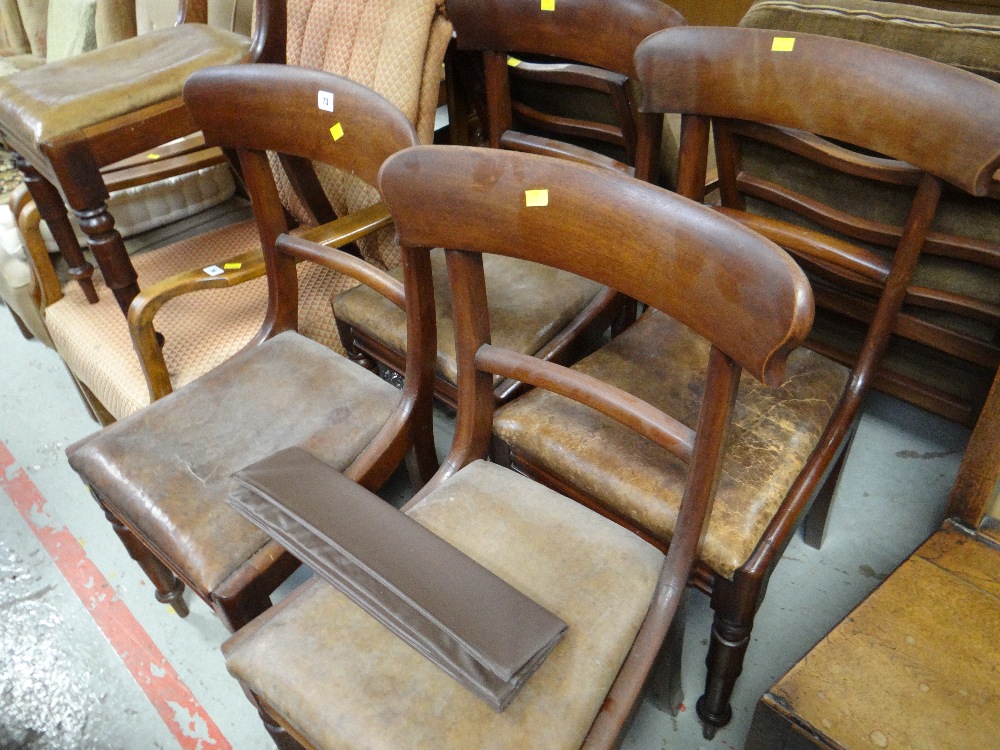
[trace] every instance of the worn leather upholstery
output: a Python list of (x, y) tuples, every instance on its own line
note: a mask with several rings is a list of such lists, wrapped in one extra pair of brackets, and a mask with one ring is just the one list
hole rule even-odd
[(579, 747), (625, 657), (647, 610), (663, 559), (661, 553), (626, 530), (558, 494), (499, 466), (479, 461), (463, 469), (411, 510), (412, 517), (565, 621), (569, 627), (563, 639), (504, 712), (498, 714), (324, 582), (314, 579), (242, 630), (224, 646), (230, 671), (319, 747), (396, 749), (541, 748), (548, 750)]
[(232, 473), (285, 447), (300, 446), (336, 469), (345, 469), (384, 424), (398, 401), (399, 392), (382, 380), (315, 342), (293, 333), (285, 333), (239, 354), (200, 379), (197, 386), (178, 390), (128, 419), (120, 421), (67, 449), (71, 465), (108, 506), (142, 536), (148, 545), (178, 566), (182, 574), (202, 591), (211, 591), (269, 540), (267, 536), (225, 503)]
[[(566, 326), (602, 289), (599, 284), (563, 271), (516, 259), (487, 254), (484, 261), (492, 340), (497, 346), (533, 355)], [(367, 286), (358, 286), (340, 295), (334, 302), (334, 315), (340, 320), (360, 329), (398, 353), (405, 353), (406, 335), (405, 313)], [(434, 278), (438, 339), (437, 370), (439, 376), (453, 384), (457, 383), (454, 325), (443, 250), (433, 250), (431, 259)], [(391, 274), (401, 280), (401, 270), (397, 268)]]
[[(749, 376), (742, 379), (719, 485), (700, 559), (722, 576), (729, 577), (749, 557), (821, 435), (847, 382), (847, 369), (804, 348), (789, 357), (786, 381), (779, 389), (768, 389)], [(674, 530), (687, 468), (670, 453), (597, 412), (549, 392), (533, 391), (496, 412), (495, 433), (515, 451), (585, 492), (627, 520), (669, 542)], [(574, 368), (635, 394), (692, 428), (696, 427), (709, 353), (708, 343), (665, 315), (653, 311)]]
[(246, 56), (250, 40), (240, 35), (199, 24), (185, 24), (181, 26), (154, 32), (0, 80), (0, 116), (15, 145), (20, 148), (50, 141), (71, 131), (93, 125), (179, 95), (184, 82), (191, 72), (202, 67), (234, 63)]

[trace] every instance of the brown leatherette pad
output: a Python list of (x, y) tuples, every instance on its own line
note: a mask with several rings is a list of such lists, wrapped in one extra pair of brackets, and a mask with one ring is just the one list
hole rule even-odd
[(300, 448), (291, 448), (277, 453), (235, 474), (236, 486), (226, 502), (270, 534), (324, 578), (406, 642), (496, 709), (502, 711), (567, 630), (564, 622), (409, 517)]

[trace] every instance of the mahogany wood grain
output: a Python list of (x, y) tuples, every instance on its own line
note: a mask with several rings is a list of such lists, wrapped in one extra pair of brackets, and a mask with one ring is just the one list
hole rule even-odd
[[(788, 297), (790, 268), (804, 279), (796, 264), (784, 253), (774, 254), (773, 245), (731, 220), (705, 222), (699, 205), (641, 181), (581, 165), (529, 155), (512, 163), (500, 150), (482, 154), (463, 147), (435, 146), (436, 162), (421, 158), (417, 149), (394, 156), (395, 170), (380, 180), (383, 189), (392, 188), (406, 167), (419, 173), (425, 184), (419, 204), (394, 205), (390, 197), (385, 200), (397, 222), (401, 241), (414, 247), (435, 244), (454, 249), (468, 249), (468, 225), (481, 227), (475, 239), (476, 249), (540, 262), (596, 280), (671, 315), (703, 336), (709, 320), (739, 306), (731, 297), (751, 268), (770, 271), (774, 285), (762, 290), (756, 300), (758, 320), (753, 323), (735, 314), (726, 331), (714, 334), (717, 345), (759, 379), (770, 384), (780, 382), (781, 372), (772, 364), (780, 361), (790, 342), (806, 335), (812, 323), (811, 296)], [(443, 227), (408, 223), (404, 235), (400, 216), (408, 218), (442, 205), (449, 205), (452, 213), (466, 218)], [(668, 236), (656, 229), (655, 218), (663, 203), (668, 201), (679, 222)], [(543, 210), (524, 206), (526, 187), (548, 189), (548, 204)], [(559, 242), (540, 243), (539, 230), (557, 217), (564, 222)], [(452, 180), (461, 180), (470, 187), (456, 197), (447, 190)], [(626, 205), (631, 216), (649, 219), (623, 231)], [(592, 237), (592, 221), (611, 230), (604, 236)], [(631, 246), (629, 265), (620, 262), (623, 241)], [(782, 322), (791, 315), (795, 322), (794, 333), (789, 335)], [(716, 274), (705, 274), (703, 263), (719, 268)], [(588, 213), (591, 222), (575, 222), (576, 215)], [(681, 253), (680, 248), (698, 248), (701, 254)], [(729, 253), (739, 253), (736, 260), (727, 259)]]

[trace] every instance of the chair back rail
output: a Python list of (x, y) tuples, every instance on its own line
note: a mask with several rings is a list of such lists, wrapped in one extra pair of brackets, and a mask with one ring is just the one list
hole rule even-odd
[[(961, 326), (945, 326), (928, 316), (947, 314), (995, 327), (1000, 323), (1000, 305), (957, 289), (934, 289), (914, 278), (922, 255), (998, 268), (1000, 244), (934, 227), (941, 191), (983, 196), (994, 192), (1000, 157), (1000, 84), (926, 59), (840, 39), (754, 29), (670, 29), (646, 40), (636, 54), (645, 112), (679, 111), (683, 113), (681, 193), (702, 199), (704, 158), (709, 118), (715, 138), (722, 210), (791, 251), (812, 275), (818, 306), (868, 328), (856, 359), (821, 344), (819, 349), (855, 366), (853, 393), (859, 397), (870, 383), (894, 334), (987, 370), (1000, 366), (1000, 345)], [(779, 150), (788, 156), (867, 181), (879, 195), (898, 195), (900, 219), (858, 214), (857, 200), (826, 201), (818, 189), (806, 195), (796, 178), (763, 167), (765, 158)], [(970, 408), (929, 386), (918, 397), (959, 417)], [(795, 38), (790, 52), (772, 51), (776, 37)], [(906, 210), (906, 191), (913, 200)]]
[[(395, 157), (395, 168), (380, 179), (384, 190), (408, 179), (423, 184), (420, 200), (401, 202), (397, 207), (408, 219), (402, 224), (395, 205), (387, 201), (400, 229), (400, 240), (408, 246), (435, 246), (503, 254), (560, 268), (605, 284), (665, 312), (712, 341), (758, 379), (770, 384), (781, 381), (779, 363), (791, 343), (807, 333), (811, 324), (811, 294), (795, 262), (751, 232), (730, 221), (707, 221), (701, 208), (678, 196), (665, 198), (660, 188), (607, 171), (529, 155), (512, 162), (501, 152), (483, 154), (461, 147), (436, 147), (434, 161), (413, 150)], [(525, 190), (547, 190), (547, 206), (526, 207)], [(664, 202), (669, 202), (677, 220), (664, 234), (660, 216)], [(463, 222), (429, 220), (446, 204), (449, 216), (463, 216)], [(736, 313), (752, 299), (757, 314), (751, 320)], [(468, 188), (458, 194), (447, 187), (452, 180), (461, 180)], [(628, 264), (622, 261), (622, 246), (630, 247)], [(716, 330), (718, 320), (727, 319), (724, 330)]]
[[(683, 16), (667, 4), (642, 0), (627, 0), (616, 2), (613, 13), (608, 11), (607, 3), (597, 0), (558, 0), (555, 11), (545, 11), (536, 0), (449, 0), (448, 13), (456, 29), (458, 49), (502, 52), (513, 51), (567, 59), (634, 78), (633, 60), (619, 54), (622, 49), (634, 50), (643, 39), (655, 31), (684, 24)], [(592, 35), (566, 34), (566, 28), (586, 28), (593, 31)]]
[[(1000, 84), (952, 67), (907, 54), (835, 38), (754, 29), (690, 28), (664, 30), (643, 43), (634, 58), (644, 94), (640, 106), (644, 112), (669, 111), (751, 121), (797, 129), (854, 145), (906, 163), (956, 185), (974, 195), (985, 195), (1000, 164), (1000, 115), (994, 103), (1000, 95)], [(794, 48), (788, 52), (772, 51), (775, 37), (794, 36)], [(963, 143), (956, 149), (954, 112), (962, 112)]]
[[(388, 100), (364, 86), (323, 71), (267, 65), (232, 67), (225, 66), (198, 71), (185, 85), (185, 100), (192, 109), (208, 144), (258, 151), (271, 150), (308, 160), (333, 163), (370, 184), (375, 184), (379, 167), (390, 154), (419, 142), (413, 127)], [(332, 78), (338, 82), (333, 113), (319, 110), (316, 99)], [(345, 147), (331, 131), (338, 123), (343, 134), (363, 134), (365, 148)], [(286, 115), (293, 105), (297, 114), (293, 120)], [(231, 109), (240, 111), (239, 119), (232, 118)]]
[[(530, 0), (458, 0), (449, 4), (449, 15), (456, 29), (457, 48), (483, 53), (489, 145), (536, 153), (545, 153), (605, 166), (606, 157), (594, 159), (595, 151), (568, 143), (546, 141), (533, 134), (518, 133), (515, 137), (504, 136), (515, 125), (550, 133), (621, 146), (629, 163), (610, 167), (622, 169), (635, 166), (638, 153), (644, 148), (658, 151), (662, 124), (654, 121), (636, 123), (630, 79), (635, 77), (632, 55), (640, 41), (656, 31), (686, 23), (682, 15), (659, 0), (630, 0), (616, 4), (614, 13), (608, 13), (606, 4), (598, 0), (560, 0), (556, 10), (548, 11)], [(608, 94), (618, 122), (612, 124), (546, 113), (511, 98), (511, 76), (555, 85), (581, 87)], [(527, 60), (512, 68), (508, 63), (508, 55), (538, 55), (560, 64), (539, 65)], [(657, 164), (645, 162), (636, 174), (642, 179), (653, 179)]]

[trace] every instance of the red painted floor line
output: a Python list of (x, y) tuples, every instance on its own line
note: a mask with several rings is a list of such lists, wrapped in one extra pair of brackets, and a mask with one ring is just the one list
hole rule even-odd
[[(90, 559), (72, 533), (46, 507), (46, 500), (24, 470), (18, 465), (4, 443), (0, 440), (0, 489), (4, 490), (117, 653), (133, 677), (184, 750), (232, 750), (230, 744), (126, 605), (118, 598), (114, 588)], [(39, 524), (37, 518), (51, 518), (52, 525)]]

